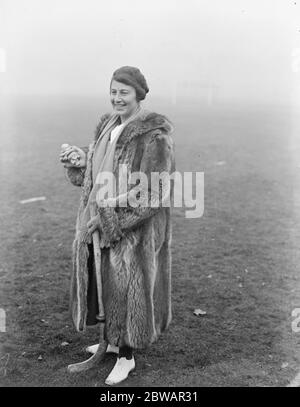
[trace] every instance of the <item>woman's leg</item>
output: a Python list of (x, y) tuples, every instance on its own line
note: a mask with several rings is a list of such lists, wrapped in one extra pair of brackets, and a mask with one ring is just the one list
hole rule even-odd
[(133, 357), (133, 349), (131, 347), (124, 345), (126, 346), (121, 346), (119, 349), (119, 358), (124, 357), (129, 360), (130, 359)]

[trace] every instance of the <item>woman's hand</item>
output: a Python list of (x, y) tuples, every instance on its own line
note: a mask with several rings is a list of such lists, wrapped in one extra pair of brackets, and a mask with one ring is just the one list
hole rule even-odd
[(89, 235), (91, 236), (93, 232), (97, 229), (100, 229), (100, 216), (98, 213), (95, 217), (94, 215), (87, 224), (88, 232)]
[(76, 146), (71, 146), (67, 144), (63, 144), (61, 147), (60, 157), (60, 161), (63, 163), (65, 168), (69, 168), (72, 167), (81, 168), (86, 167), (86, 154), (83, 150)]

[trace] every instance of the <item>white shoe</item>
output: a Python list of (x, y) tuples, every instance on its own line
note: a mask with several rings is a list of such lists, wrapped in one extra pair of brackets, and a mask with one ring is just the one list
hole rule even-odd
[[(114, 353), (118, 354), (119, 352), (119, 347), (112, 345), (108, 344), (106, 351), (106, 353)], [(86, 350), (87, 353), (95, 354), (97, 352), (99, 345), (100, 344), (96, 344), (87, 347)]]
[(126, 379), (131, 371), (135, 369), (135, 361), (133, 355), (132, 358), (128, 360), (126, 357), (117, 358), (117, 361), (113, 369), (105, 381), (105, 384), (110, 385), (114, 385), (119, 383)]

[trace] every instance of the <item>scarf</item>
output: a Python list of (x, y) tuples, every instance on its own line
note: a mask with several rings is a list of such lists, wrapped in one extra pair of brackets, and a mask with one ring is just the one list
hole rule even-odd
[[(97, 193), (102, 186), (98, 179), (101, 179), (101, 173), (106, 172), (113, 173), (113, 166), (115, 149), (117, 141), (126, 125), (137, 118), (143, 113), (143, 109), (139, 106), (133, 114), (125, 121), (121, 125), (118, 130), (113, 142), (109, 142), (111, 132), (115, 127), (119, 125), (120, 120), (120, 116), (117, 114), (112, 113), (112, 114), (108, 122), (103, 129), (98, 139), (94, 144), (94, 152), (92, 158), (92, 176), (93, 184), (86, 207), (79, 218), (77, 220), (77, 231), (81, 237), (81, 240), (87, 243), (92, 243), (92, 239), (87, 233), (87, 224), (91, 217), (91, 212), (96, 213), (97, 204), (96, 203), (96, 197)], [(113, 193), (115, 196), (115, 187)]]

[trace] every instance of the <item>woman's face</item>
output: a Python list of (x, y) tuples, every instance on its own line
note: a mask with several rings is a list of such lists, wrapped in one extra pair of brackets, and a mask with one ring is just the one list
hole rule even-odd
[(119, 114), (122, 118), (126, 118), (130, 116), (133, 111), (137, 108), (138, 104), (136, 97), (136, 92), (135, 88), (129, 85), (113, 80), (111, 84), (110, 93), (110, 97), (113, 108), (115, 112)]

